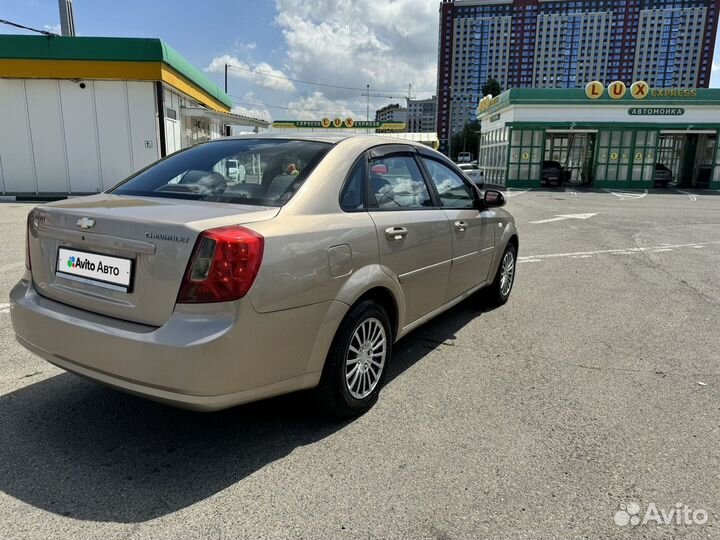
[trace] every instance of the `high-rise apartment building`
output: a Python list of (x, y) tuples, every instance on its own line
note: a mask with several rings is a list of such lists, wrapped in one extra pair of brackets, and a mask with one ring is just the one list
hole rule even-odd
[(467, 120), (474, 119), (483, 84), (490, 78), (497, 79), (503, 89), (518, 87), (542, 87), (565, 88), (581, 87), (595, 79), (607, 84), (617, 79), (629, 83), (642, 79), (654, 87), (707, 87), (710, 79), (720, 0), (442, 0), (440, 6), (437, 129), (442, 146), (446, 147), (450, 133), (460, 131)]
[(407, 132), (436, 132), (436, 118), (437, 100), (435, 95), (427, 99), (407, 99)]

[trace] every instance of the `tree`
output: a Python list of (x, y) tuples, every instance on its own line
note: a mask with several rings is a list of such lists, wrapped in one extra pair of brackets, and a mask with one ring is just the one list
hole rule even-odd
[(502, 92), (502, 88), (497, 80), (493, 78), (489, 78), (485, 84), (483, 85), (481, 89), (483, 96), (489, 95), (496, 96)]
[(452, 155), (448, 157), (457, 162), (458, 154), (464, 151), (471, 152), (476, 160), (479, 146), (480, 124), (476, 119), (472, 121), (466, 122), (462, 131), (457, 133), (453, 134), (451, 147)]

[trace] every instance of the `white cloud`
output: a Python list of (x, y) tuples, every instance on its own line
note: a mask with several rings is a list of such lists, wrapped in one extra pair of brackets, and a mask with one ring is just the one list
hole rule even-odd
[(268, 110), (264, 108), (260, 107), (248, 107), (240, 105), (236, 105), (232, 107), (231, 112), (235, 114), (253, 118), (260, 119), (268, 121), (272, 121), (272, 116)]
[(287, 114), (289, 118), (305, 120), (316, 120), (324, 117), (337, 118), (357, 117), (355, 113), (349, 108), (347, 103), (342, 101), (328, 99), (322, 92), (315, 92), (307, 96), (302, 96), (288, 104), (288, 109)]
[[(350, 116), (357, 119), (365, 119), (368, 98), (361, 96), (368, 83), (372, 94), (383, 93), (382, 97), (370, 97), (370, 118), (374, 117), (374, 110), (389, 103), (402, 103), (410, 82), (419, 98), (435, 94), (436, 78), (438, 16), (438, 0), (275, 0), (277, 11), (275, 23), (282, 33), (284, 43), (278, 43), (278, 49), (286, 54), (283, 62), (273, 61), (277, 68), (265, 62), (256, 63), (252, 57), (261, 56), (254, 42), (244, 43), (237, 40), (231, 53), (215, 57), (205, 71), (222, 74), (225, 62), (257, 73), (231, 68), (228, 75), (247, 82), (243, 90), (252, 90), (258, 94), (235, 100), (245, 110), (271, 111), (274, 118), (318, 119)], [(315, 86), (280, 78), (258, 75), (263, 73), (356, 88), (352, 90)]]
[(51, 24), (45, 24), (44, 26), (43, 24), (43, 29), (49, 32), (60, 35), (61, 33), (61, 25), (59, 24), (55, 24), (49, 25)]
[[(275, 0), (278, 11), (276, 23), (283, 33), (287, 50), (286, 68), (294, 78), (362, 89), (370, 83), (371, 94), (384, 93), (389, 97), (371, 97), (370, 113), (371, 119), (376, 109), (390, 102), (402, 102), (402, 98), (407, 92), (407, 84), (412, 83), (419, 97), (434, 94), (436, 80), (438, 9), (436, 0), (304, 0)], [(365, 118), (368, 98), (361, 96), (364, 91), (298, 84), (306, 95), (291, 102), (289, 114), (301, 119), (316, 119), (323, 116)]]
[(712, 63), (710, 82), (710, 87), (715, 88), (720, 88), (720, 61)]
[[(281, 29), (286, 41), (289, 70), (293, 72), (296, 78), (326, 82), (338, 85), (364, 88), (367, 83), (375, 90), (391, 90), (401, 98), (410, 82), (425, 94), (433, 93), (436, 84), (438, 0), (344, 0), (276, 0), (278, 11), (276, 22)], [(327, 98), (362, 102), (359, 92), (327, 88), (321, 88)]]
[(244, 43), (239, 41), (236, 45), (237, 48), (241, 50), (252, 51), (256, 49), (257, 47), (257, 43), (253, 41), (251, 42)]
[(209, 65), (205, 69), (206, 72), (215, 73), (224, 73), (225, 64), (235, 67), (228, 69), (228, 77), (242, 79), (264, 88), (286, 92), (294, 92), (296, 89), (292, 82), (281, 77), (287, 77), (286, 74), (264, 62), (259, 63), (252, 66), (236, 57), (227, 54), (213, 58)]

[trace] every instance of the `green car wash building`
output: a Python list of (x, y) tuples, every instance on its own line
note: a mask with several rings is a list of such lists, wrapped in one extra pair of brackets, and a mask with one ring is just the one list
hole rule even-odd
[(542, 185), (543, 169), (561, 164), (565, 183), (604, 188), (644, 189), (669, 183), (684, 187), (720, 189), (720, 89), (652, 89), (640, 80), (629, 87), (621, 82), (614, 82), (606, 88), (599, 82), (590, 82), (585, 89), (547, 89), (525, 88), (511, 89), (495, 97), (484, 97), (478, 108), (477, 116), (481, 123), (479, 162), (487, 183), (515, 187), (538, 187)]

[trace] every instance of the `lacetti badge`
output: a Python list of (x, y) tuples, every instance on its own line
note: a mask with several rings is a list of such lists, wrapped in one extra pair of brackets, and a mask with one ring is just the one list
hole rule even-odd
[(145, 232), (145, 237), (148, 239), (161, 240), (174, 242), (185, 243), (189, 242), (190, 238), (186, 237), (176, 236), (178, 235), (172, 235), (161, 233), (149, 232)]

